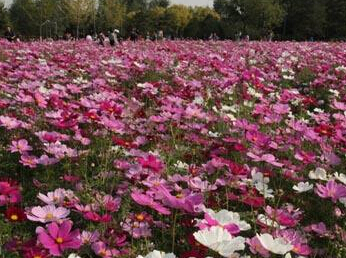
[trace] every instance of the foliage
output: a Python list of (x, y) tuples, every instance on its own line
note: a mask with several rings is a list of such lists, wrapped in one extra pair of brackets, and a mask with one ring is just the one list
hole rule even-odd
[(9, 24), (9, 20), (8, 13), (7, 9), (5, 9), (4, 3), (0, 2), (0, 34), (4, 31), (5, 31), (6, 28)]
[(183, 30), (187, 25), (192, 17), (190, 9), (186, 6), (182, 5), (175, 5), (168, 7), (165, 14), (166, 16), (166, 22), (167, 26), (172, 30), (167, 32), (169, 33), (173, 33), (173, 35), (178, 36), (182, 36), (182, 32)]
[(99, 19), (99, 28), (104, 31), (111, 29), (118, 28), (118, 29), (122, 28), (124, 21), (126, 13), (126, 7), (122, 2), (121, 0), (101, 0), (99, 3), (98, 11)]
[(79, 35), (80, 29), (81, 26), (85, 28), (87, 27), (87, 25), (91, 23), (92, 15), (96, 15), (95, 14), (96, 3), (95, 0), (63, 0), (63, 7), (65, 8), (65, 12), (68, 18), (70, 24), (76, 28), (76, 36), (78, 39)]
[(39, 17), (38, 13), (38, 9), (35, 4), (34, 0), (14, 0), (14, 1), (9, 10), (10, 14), (11, 23), (14, 27), (17, 35), (26, 36), (39, 35), (39, 25), (40, 27), (39, 20), (36, 18)]
[(313, 37), (319, 39), (323, 39), (326, 34), (326, 26), (327, 20), (326, 3), (330, 1), (322, 0), (308, 0), (303, 2), (298, 0), (284, 0), (287, 15), (285, 19), (285, 32), (283, 36), (286, 38), (289, 38), (293, 37), (299, 40), (310, 39), (308, 38)]

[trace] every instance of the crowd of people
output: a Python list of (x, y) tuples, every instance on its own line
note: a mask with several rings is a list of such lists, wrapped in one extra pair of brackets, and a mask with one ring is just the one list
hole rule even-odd
[[(71, 41), (80, 39), (84, 39), (90, 42), (97, 42), (100, 46), (104, 46), (109, 45), (113, 47), (118, 45), (122, 43), (123, 39), (118, 29), (111, 29), (107, 33), (101, 32), (97, 34), (93, 33), (88, 34), (80, 37), (74, 37), (69, 31), (65, 31), (62, 37), (56, 35), (52, 38), (48, 38), (45, 40), (50, 40), (52, 41), (62, 39), (62, 40)], [(143, 36), (136, 28), (132, 28), (130, 32), (125, 40), (129, 40), (135, 42), (143, 40), (148, 41), (155, 41), (170, 40), (181, 39), (170, 35), (164, 35), (163, 30), (159, 30), (154, 32), (147, 32)], [(11, 28), (12, 27), (7, 27), (6, 32), (5, 30), (4, 36), (9, 42), (19, 41), (20, 37), (17, 36)], [(211, 40), (220, 40), (219, 36), (215, 33), (211, 33), (211, 35), (206, 39)]]

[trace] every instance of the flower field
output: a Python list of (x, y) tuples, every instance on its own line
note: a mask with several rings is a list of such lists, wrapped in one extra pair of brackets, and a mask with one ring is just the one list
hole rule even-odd
[(315, 257), (346, 258), (346, 45), (339, 43), (210, 42), (184, 41), (125, 43), (118, 48), (102, 47), (86, 42), (10, 43), (0, 40), (0, 258), (95, 257), (198, 258), (211, 257), (242, 258), (259, 257)]

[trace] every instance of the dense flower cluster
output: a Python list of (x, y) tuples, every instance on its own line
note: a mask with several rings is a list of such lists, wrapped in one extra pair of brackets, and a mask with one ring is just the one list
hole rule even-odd
[(181, 257), (266, 257), (346, 257), (346, 154), (346, 45), (341, 43), (211, 42), (178, 41), (133, 43), (125, 42), (118, 48), (102, 48), (89, 42), (58, 42), (10, 43), (0, 40), (0, 229), (0, 246), (6, 257), (41, 258), (56, 257), (101, 257), (105, 258), (124, 257), (168, 258)]

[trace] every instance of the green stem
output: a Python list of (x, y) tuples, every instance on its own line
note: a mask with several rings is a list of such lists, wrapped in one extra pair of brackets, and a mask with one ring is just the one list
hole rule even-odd
[(176, 229), (177, 213), (175, 210), (173, 217), (174, 216), (173, 220), (172, 235), (172, 253), (174, 253), (175, 245), (175, 241)]

